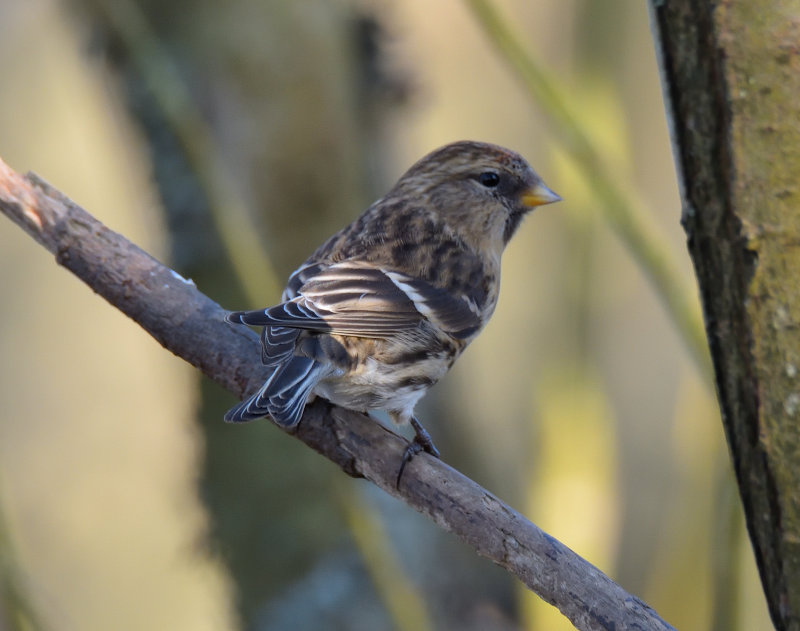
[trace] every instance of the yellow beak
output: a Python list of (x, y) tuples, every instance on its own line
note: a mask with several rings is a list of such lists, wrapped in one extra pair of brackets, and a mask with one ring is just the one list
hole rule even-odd
[(532, 188), (528, 189), (522, 193), (521, 198), (523, 205), (530, 207), (534, 207), (561, 201), (562, 199), (559, 195), (555, 193), (542, 183), (540, 183)]

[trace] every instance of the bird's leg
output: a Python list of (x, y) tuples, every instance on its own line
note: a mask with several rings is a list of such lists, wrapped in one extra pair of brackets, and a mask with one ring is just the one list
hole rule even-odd
[(401, 478), (404, 470), (407, 464), (414, 456), (423, 451), (430, 454), (435, 457), (440, 459), (440, 454), (438, 450), (435, 446), (429, 434), (416, 418), (412, 415), (410, 422), (415, 432), (415, 436), (406, 449), (397, 475), (396, 486), (399, 489)]
[(440, 454), (438, 450), (434, 445), (432, 440), (429, 434), (416, 418), (417, 417), (411, 416), (410, 422), (415, 432), (415, 436), (411, 444), (420, 446), (415, 453), (418, 453), (420, 449), (432, 455), (437, 458), (440, 458)]

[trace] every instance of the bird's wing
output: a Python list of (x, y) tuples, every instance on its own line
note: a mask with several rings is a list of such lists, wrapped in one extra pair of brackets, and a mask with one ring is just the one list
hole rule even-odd
[(385, 338), (417, 327), (425, 319), (457, 338), (468, 338), (481, 327), (480, 309), (467, 297), (456, 296), (427, 282), (402, 273), (351, 262), (341, 262), (319, 270), (306, 277), (293, 298), (279, 305), (262, 310), (230, 313), (227, 320), (258, 326), (275, 326), (364, 337)]
[(286, 302), (298, 296), (303, 285), (310, 279), (332, 265), (330, 262), (306, 262), (296, 269), (290, 276), (286, 286), (282, 294), (281, 301)]

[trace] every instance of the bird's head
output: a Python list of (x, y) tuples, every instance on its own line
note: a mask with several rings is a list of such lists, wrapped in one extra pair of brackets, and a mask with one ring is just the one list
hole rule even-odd
[(535, 207), (558, 201), (562, 198), (550, 190), (532, 168), (519, 154), (496, 145), (472, 141), (461, 141), (443, 146), (422, 158), (403, 175), (389, 195), (406, 198), (429, 208), (452, 230), (477, 250), (489, 250), (499, 255), (518, 227), (523, 217)]

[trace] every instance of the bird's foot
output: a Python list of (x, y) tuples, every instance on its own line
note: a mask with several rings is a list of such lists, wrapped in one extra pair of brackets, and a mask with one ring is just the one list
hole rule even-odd
[(411, 417), (410, 422), (416, 434), (405, 450), (397, 476), (396, 483), (396, 488), (399, 489), (402, 475), (407, 464), (418, 454), (424, 451), (437, 458), (441, 458), (438, 450), (435, 446), (429, 434), (415, 417)]

